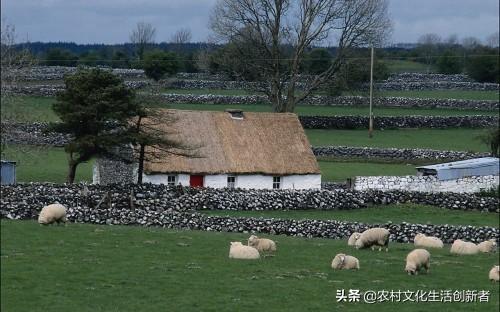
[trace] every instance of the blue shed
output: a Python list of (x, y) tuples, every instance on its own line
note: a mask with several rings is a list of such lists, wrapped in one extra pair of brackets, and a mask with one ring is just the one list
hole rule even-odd
[(451, 180), (474, 176), (499, 175), (499, 158), (491, 157), (482, 157), (484, 158), (479, 158), (432, 165), (416, 167), (418, 174), (423, 176), (434, 175), (440, 180)]
[(0, 170), (1, 180), (1, 184), (15, 184), (16, 182), (16, 162), (14, 161), (7, 161), (1, 160)]

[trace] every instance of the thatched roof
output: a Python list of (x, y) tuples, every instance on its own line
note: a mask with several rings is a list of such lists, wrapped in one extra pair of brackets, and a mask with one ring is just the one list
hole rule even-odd
[(261, 113), (243, 112), (244, 119), (235, 119), (227, 112), (178, 110), (160, 110), (160, 114), (169, 119), (174, 118), (175, 122), (171, 126), (161, 125), (162, 130), (170, 132), (170, 137), (188, 146), (195, 148), (193, 152), (199, 157), (191, 158), (169, 154), (162, 155), (161, 160), (147, 161), (144, 168), (146, 173), (222, 174), (226, 173), (245, 174), (285, 175), (296, 174), (319, 174), (320, 172), (316, 159), (312, 152), (309, 142), (296, 115), (289, 113)]

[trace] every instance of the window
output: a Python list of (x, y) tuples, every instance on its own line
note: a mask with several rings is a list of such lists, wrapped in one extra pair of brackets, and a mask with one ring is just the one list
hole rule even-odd
[(227, 179), (227, 187), (230, 188), (235, 188), (236, 177), (234, 176), (228, 176)]
[(281, 187), (281, 177), (273, 177), (273, 189), (280, 189)]
[(167, 180), (167, 185), (175, 185), (176, 183), (176, 176), (174, 175), (168, 175)]

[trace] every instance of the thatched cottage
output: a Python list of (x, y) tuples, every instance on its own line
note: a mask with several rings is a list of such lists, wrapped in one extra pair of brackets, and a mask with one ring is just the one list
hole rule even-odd
[[(163, 132), (169, 133), (169, 137), (194, 149), (196, 157), (188, 157), (167, 153), (153, 159), (145, 160), (144, 167), (143, 182), (200, 187), (227, 188), (279, 189), (312, 189), (321, 187), (321, 174), (307, 138), (297, 116), (290, 113), (256, 113), (233, 110), (224, 112), (177, 110), (162, 110), (160, 114), (165, 114), (171, 122), (155, 125)], [(104, 183), (102, 176), (105, 171), (99, 160), (94, 169), (94, 183)], [(137, 164), (133, 171), (137, 177)]]

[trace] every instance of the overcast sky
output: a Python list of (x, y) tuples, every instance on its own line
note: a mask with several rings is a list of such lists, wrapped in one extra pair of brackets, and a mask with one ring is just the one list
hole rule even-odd
[[(131, 31), (138, 21), (144, 21), (152, 24), (157, 30), (156, 41), (168, 41), (173, 33), (180, 28), (189, 28), (192, 32), (194, 41), (205, 41), (209, 35), (208, 20), (211, 9), (217, 0), (1, 0), (1, 10), (2, 20), (15, 25), (19, 41), (71, 41), (79, 43), (120, 43), (127, 42)], [(425, 33), (436, 33), (444, 38), (456, 33), (459, 38), (473, 36), (482, 40), (499, 29), (499, 0), (390, 0), (389, 11), (394, 24), (392, 42), (416, 42), (419, 36)]]

